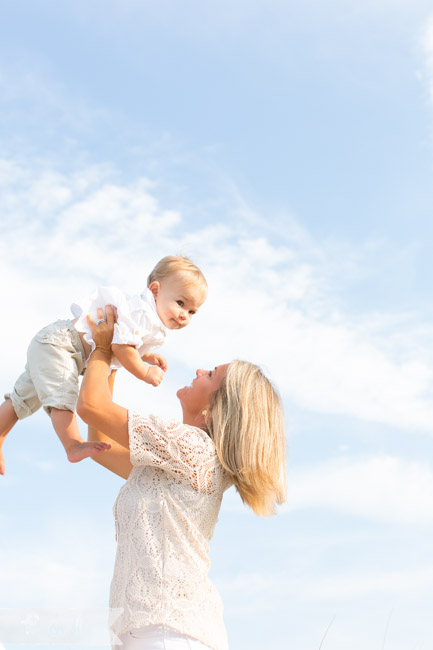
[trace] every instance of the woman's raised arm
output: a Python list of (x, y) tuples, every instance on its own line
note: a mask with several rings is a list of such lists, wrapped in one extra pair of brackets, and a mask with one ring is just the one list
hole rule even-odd
[[(108, 437), (107, 435), (91, 426), (88, 426), (88, 440), (105, 442), (111, 444), (111, 448), (106, 451), (98, 453), (93, 459), (94, 460), (109, 470), (121, 477), (127, 479), (132, 468), (130, 457), (129, 448), (126, 448)], [(113, 395), (114, 380), (116, 375), (117, 370), (112, 370), (108, 378), (108, 384), (111, 395)]]
[(128, 425), (128, 413), (126, 409), (113, 402), (108, 380), (111, 357), (111, 344), (114, 328), (114, 314), (112, 306), (106, 306), (106, 320), (103, 320), (103, 310), (98, 308), (98, 325), (88, 316), (88, 320), (96, 346), (90, 358), (83, 380), (77, 406), (77, 413), (89, 426), (101, 432), (125, 448), (129, 446)]

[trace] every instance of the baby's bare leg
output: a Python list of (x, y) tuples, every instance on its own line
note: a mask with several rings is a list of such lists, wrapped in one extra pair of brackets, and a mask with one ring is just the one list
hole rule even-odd
[(3, 444), (6, 437), (9, 432), (14, 426), (18, 419), (15, 412), (10, 399), (8, 399), (0, 405), (0, 475), (5, 475), (5, 467), (4, 458), (3, 454), (2, 449)]
[(71, 411), (52, 408), (51, 413), (51, 418), (53, 426), (66, 451), (69, 462), (77, 462), (94, 455), (102, 451), (109, 449), (111, 445), (103, 442), (94, 441), (90, 442), (84, 442), (79, 431), (76, 415)]

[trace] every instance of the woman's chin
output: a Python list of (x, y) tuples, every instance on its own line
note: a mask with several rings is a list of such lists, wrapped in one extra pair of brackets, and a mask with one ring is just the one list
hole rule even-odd
[(188, 385), (178, 389), (176, 393), (176, 395), (179, 399), (183, 393), (189, 389)]

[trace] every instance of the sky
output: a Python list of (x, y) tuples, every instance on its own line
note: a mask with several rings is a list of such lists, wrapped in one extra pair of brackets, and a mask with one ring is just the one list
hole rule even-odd
[[(101, 284), (115, 284), (131, 294), (141, 292), (152, 267), (164, 254), (187, 254), (203, 269), (209, 284), (208, 299), (187, 329), (170, 333), (163, 351), (170, 367), (157, 390), (119, 371), (114, 399), (128, 408), (180, 418), (176, 388), (189, 384), (196, 371), (241, 357), (261, 365), (277, 386), (284, 402), (288, 456), (288, 499), (275, 518), (255, 518), (232, 489), (226, 493), (211, 548), (211, 576), (223, 598), (230, 650), (425, 650), (433, 646), (433, 459), (433, 311), (431, 300), (433, 225), (433, 12), (430, 1), (418, 0), (199, 1), (93, 0), (69, 2), (1, 0), (0, 9), (0, 260), (2, 308), (0, 382), (6, 393), (24, 367), (28, 341), (44, 324), (69, 316), (69, 304)], [(0, 481), (0, 650), (63, 648), (109, 647), (105, 623), (115, 548), (112, 506), (123, 481), (91, 461), (69, 464), (44, 412), (17, 424), (5, 443), (6, 474)]]

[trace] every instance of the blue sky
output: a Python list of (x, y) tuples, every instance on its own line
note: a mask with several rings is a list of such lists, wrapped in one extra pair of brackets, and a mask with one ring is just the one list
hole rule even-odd
[[(264, 650), (270, 646), (311, 650), (421, 650), (432, 645), (433, 523), (433, 335), (431, 297), (433, 125), (433, 13), (429, 1), (385, 0), (354, 2), (210, 1), (13, 2), (3, 0), (0, 11), (0, 267), (2, 275), (1, 384), (7, 391), (24, 365), (27, 342), (39, 327), (68, 313), (71, 301), (102, 283), (115, 283), (131, 293), (140, 291), (153, 264), (165, 254), (188, 253), (203, 269), (209, 281), (209, 298), (188, 329), (170, 334), (165, 349), (170, 371), (156, 391), (119, 372), (116, 400), (128, 407), (179, 417), (175, 388), (190, 383), (195, 369), (243, 357), (262, 364), (279, 387), (285, 406), (288, 440), (289, 498), (276, 519), (258, 519), (243, 508), (235, 493), (227, 493), (212, 545), (212, 576), (223, 597), (231, 650)], [(52, 610), (92, 612), (105, 609), (115, 549), (111, 508), (122, 481), (91, 462), (69, 465), (44, 413), (39, 413), (17, 426), (5, 445), (7, 475), (0, 484), (2, 572), (0, 622)], [(0, 647), (14, 648), (11, 631), (0, 627)]]

